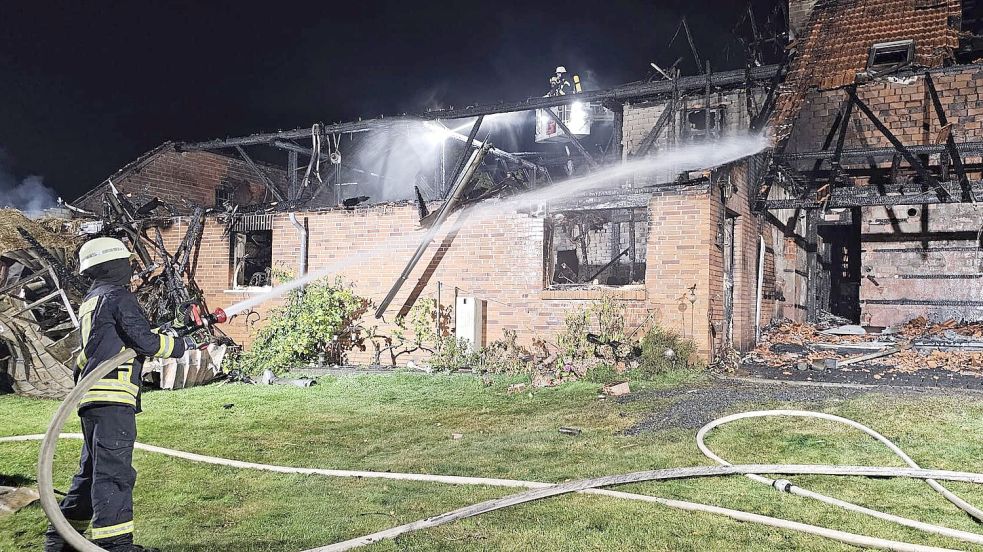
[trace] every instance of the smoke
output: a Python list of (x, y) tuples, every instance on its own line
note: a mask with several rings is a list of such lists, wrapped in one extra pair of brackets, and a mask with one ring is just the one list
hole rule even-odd
[(351, 157), (351, 166), (365, 172), (359, 175), (357, 189), (345, 189), (345, 197), (370, 196), (373, 202), (395, 201), (415, 198), (413, 186), (420, 184), (423, 190), (428, 191), (433, 187), (435, 167), (438, 156), (439, 141), (429, 139), (421, 123), (399, 123), (381, 132), (376, 132), (365, 138)]
[(31, 175), (21, 179), (14, 175), (9, 167), (8, 157), (0, 147), (0, 207), (12, 207), (20, 210), (29, 216), (36, 216), (46, 209), (57, 207), (57, 195), (53, 190), (43, 184), (43, 176)]

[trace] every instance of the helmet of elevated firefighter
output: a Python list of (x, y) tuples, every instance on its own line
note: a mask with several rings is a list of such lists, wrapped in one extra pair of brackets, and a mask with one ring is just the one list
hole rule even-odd
[(567, 71), (564, 66), (558, 66), (555, 71), (558, 75), (565, 74)]
[(91, 240), (83, 244), (79, 251), (79, 270), (81, 274), (91, 267), (113, 260), (134, 258), (135, 256), (122, 241), (114, 238), (106, 237), (100, 237)]

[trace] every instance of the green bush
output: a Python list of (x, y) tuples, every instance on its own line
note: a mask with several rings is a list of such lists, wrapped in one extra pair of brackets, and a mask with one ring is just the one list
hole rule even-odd
[(481, 350), (478, 368), (482, 372), (513, 375), (531, 373), (533, 368), (532, 355), (529, 350), (517, 344), (517, 336), (516, 331), (505, 329), (503, 338), (490, 343), (487, 347)]
[[(559, 350), (560, 362), (566, 363), (595, 358), (598, 348), (598, 343), (605, 344), (612, 342), (622, 343), (626, 340), (623, 307), (611, 298), (604, 298), (573, 310), (567, 314), (563, 328), (557, 336), (557, 346)], [(592, 343), (588, 337), (588, 333), (596, 335), (596, 343)]]
[(362, 340), (361, 329), (357, 322), (370, 306), (370, 301), (357, 295), (339, 279), (334, 282), (315, 281), (302, 288), (289, 292), (284, 303), (268, 312), (265, 323), (256, 333), (253, 343), (238, 359), (237, 367), (250, 374), (257, 374), (268, 368), (279, 375), (292, 367), (318, 359), (322, 354), (329, 363), (343, 363), (345, 353)]
[[(692, 340), (682, 337), (670, 330), (655, 326), (646, 333), (641, 342), (642, 353), (640, 363), (637, 371), (639, 376), (643, 378), (650, 377), (675, 369), (684, 368), (702, 368), (702, 363), (697, 354), (698, 348)], [(672, 355), (666, 355), (668, 350), (672, 350)]]
[(398, 317), (395, 321), (395, 326), (390, 335), (378, 334), (378, 325), (367, 329), (367, 338), (374, 347), (374, 364), (380, 365), (383, 353), (389, 353), (391, 364), (395, 366), (400, 356), (418, 351), (434, 353), (448, 334), (447, 321), (451, 319), (450, 307), (442, 307), (441, 312), (441, 325), (437, 328), (437, 301), (431, 297), (417, 301), (405, 317)]
[(455, 371), (464, 368), (477, 368), (481, 363), (481, 352), (472, 350), (470, 342), (463, 338), (456, 338), (452, 336), (443, 336), (438, 346), (431, 357), (430, 364), (435, 370)]

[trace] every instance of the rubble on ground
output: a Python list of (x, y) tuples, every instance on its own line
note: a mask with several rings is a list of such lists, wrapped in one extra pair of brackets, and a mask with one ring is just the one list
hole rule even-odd
[[(111, 189), (104, 198), (106, 209), (102, 217), (30, 219), (15, 209), (0, 209), (0, 391), (44, 398), (62, 399), (74, 386), (74, 359), (80, 347), (79, 324), (75, 314), (91, 284), (86, 277), (79, 275), (75, 258), (77, 248), (91, 236), (104, 235), (128, 238), (143, 267), (135, 293), (155, 326), (170, 321), (190, 303), (204, 304), (202, 294), (194, 282), (194, 260), (201, 235), (203, 212), (197, 210), (191, 218), (187, 232), (174, 254), (165, 249), (160, 228), (171, 223), (168, 219), (155, 216), (153, 212), (161, 203), (136, 207), (123, 195)], [(219, 364), (231, 340), (218, 335), (221, 344), (211, 345), (207, 353), (191, 352), (182, 359), (151, 360), (145, 365), (144, 374), (163, 388), (180, 388), (211, 381), (220, 372)]]
[(983, 321), (970, 322), (953, 320), (933, 322), (921, 315), (900, 326), (862, 334), (855, 332), (851, 322), (849, 331), (837, 331), (837, 326), (822, 331), (815, 325), (784, 321), (766, 329), (756, 348), (744, 357), (743, 363), (802, 370), (809, 369), (817, 370), (830, 369), (849, 371), (860, 365), (875, 365), (889, 368), (888, 372), (909, 373), (928, 368), (947, 370), (964, 374), (983, 376)]
[(14, 513), (23, 508), (39, 500), (40, 496), (36, 489), (27, 487), (20, 487), (0, 486), (0, 516)]
[(73, 387), (71, 360), (79, 343), (75, 313), (84, 291), (72, 265), (74, 250), (73, 240), (57, 235), (13, 209), (2, 209), (0, 213), (0, 389), (36, 397), (61, 398)]

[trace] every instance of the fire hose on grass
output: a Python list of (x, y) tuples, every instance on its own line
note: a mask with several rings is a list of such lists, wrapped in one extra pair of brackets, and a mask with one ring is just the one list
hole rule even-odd
[[(923, 479), (952, 503), (979, 520), (980, 511), (943, 487), (938, 481), (958, 481), (983, 485), (983, 474), (966, 472), (922, 469), (892, 442), (873, 430), (854, 421), (826, 414), (789, 410), (745, 412), (710, 422), (698, 434), (698, 445), (703, 453), (721, 465), (662, 469), (588, 479), (559, 484), (501, 479), (302, 468), (244, 462), (179, 451), (137, 443), (136, 448), (197, 462), (280, 473), (438, 482), (447, 484), (522, 487), (530, 490), (472, 505), (439, 515), (331, 545), (312, 549), (305, 552), (323, 552), (348, 550), (418, 530), (437, 526), (515, 505), (573, 492), (580, 492), (656, 503), (679, 509), (717, 514), (738, 520), (824, 537), (855, 546), (902, 552), (936, 552), (948, 549), (871, 537), (773, 517), (703, 504), (603, 489), (608, 486), (649, 481), (732, 475), (744, 475), (779, 489), (928, 532), (977, 544), (983, 544), (983, 535), (916, 521), (873, 510), (799, 488), (784, 480), (772, 481), (759, 474), (799, 475), (803, 474), (874, 477), (901, 477)], [(911, 467), (906, 468), (815, 465), (731, 465), (711, 451), (704, 443), (705, 435), (715, 427), (740, 419), (768, 416), (790, 416), (819, 418), (846, 424), (862, 431), (884, 444)], [(61, 435), (60, 431), (70, 416), (74, 414), (83, 395), (100, 379), (137, 355), (131, 350), (125, 350), (101, 364), (78, 383), (57, 410), (45, 434), (0, 438), (0, 442), (42, 440), (37, 475), (42, 508), (53, 525), (69, 544), (80, 552), (105, 552), (102, 548), (87, 540), (72, 528), (61, 512), (54, 493), (52, 469), (57, 440), (61, 437), (82, 438), (76, 434)]]

